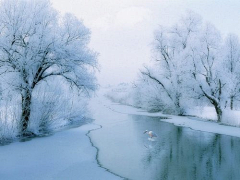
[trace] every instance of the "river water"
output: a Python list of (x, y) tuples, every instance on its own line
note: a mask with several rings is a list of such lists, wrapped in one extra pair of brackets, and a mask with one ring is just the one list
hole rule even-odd
[[(102, 124), (102, 128), (91, 132), (90, 136), (94, 145), (99, 149), (97, 158), (100, 164), (112, 172), (128, 179), (139, 180), (162, 180), (166, 179), (187, 180), (200, 179), (213, 180), (228, 180), (240, 178), (240, 138), (192, 130), (190, 128), (178, 127), (166, 122), (161, 122), (160, 118), (144, 116), (130, 115), (118, 113), (104, 107), (94, 112), (95, 124)], [(158, 136), (156, 141), (149, 141), (147, 135), (142, 133), (147, 129), (154, 131)]]

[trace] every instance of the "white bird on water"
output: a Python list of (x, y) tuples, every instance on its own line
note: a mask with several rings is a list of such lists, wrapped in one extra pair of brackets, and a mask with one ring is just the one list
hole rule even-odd
[(157, 134), (152, 131), (145, 130), (144, 133), (144, 134), (147, 133), (151, 139), (157, 137)]

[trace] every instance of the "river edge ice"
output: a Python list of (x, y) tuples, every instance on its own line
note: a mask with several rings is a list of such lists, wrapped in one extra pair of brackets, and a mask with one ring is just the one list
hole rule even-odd
[(62, 131), (48, 137), (36, 138), (26, 142), (16, 142), (0, 147), (0, 180), (16, 180), (14, 179), (22, 180), (54, 180), (52, 179), (65, 180), (67, 179), (76, 180), (82, 179), (87, 180), (97, 180), (101, 179), (108, 180), (116, 180), (121, 179), (98, 165), (96, 158), (97, 150), (91, 143), (87, 134), (92, 130), (100, 128), (100, 126), (92, 124), (88, 124), (80, 127)]
[(236, 137), (240, 137), (240, 128), (223, 124), (217, 123), (213, 121), (209, 121), (202, 118), (187, 116), (179, 116), (169, 115), (163, 114), (159, 112), (155, 113), (151, 113), (144, 110), (133, 107), (132, 106), (124, 105), (118, 103), (114, 103), (109, 100), (105, 100), (104, 102), (107, 107), (116, 112), (121, 113), (135, 115), (139, 115), (155, 117), (166, 117), (166, 119), (161, 119), (161, 122), (162, 121), (174, 124), (176, 126), (178, 126), (190, 128), (194, 130), (202, 131), (206, 132), (219, 134), (232, 136)]

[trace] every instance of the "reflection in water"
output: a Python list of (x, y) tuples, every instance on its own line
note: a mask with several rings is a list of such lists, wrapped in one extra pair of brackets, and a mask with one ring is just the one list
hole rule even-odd
[[(227, 136), (215, 135), (214, 134), (191, 130), (187, 128), (176, 127), (167, 123), (160, 123), (162, 126), (156, 125), (159, 123), (156, 119), (152, 120), (154, 125), (158, 127), (155, 131), (159, 134), (161, 134), (159, 140), (156, 145), (152, 146), (150, 141), (150, 145), (154, 149), (148, 149), (143, 159), (144, 167), (147, 171), (151, 171), (151, 179), (226, 179), (238, 179), (240, 176), (238, 165), (240, 165), (240, 139)], [(146, 121), (145, 117), (133, 117), (134, 120), (141, 118), (145, 123)], [(138, 120), (137, 127), (139, 122)]]
[[(179, 179), (189, 180), (198, 179), (204, 179), (208, 180), (213, 179), (217, 180), (234, 179), (239, 179), (240, 175), (239, 167), (240, 163), (240, 139), (232, 137), (197, 131), (192, 130), (188, 128), (177, 127), (168, 123), (160, 122), (158, 118), (152, 118), (144, 116), (123, 116), (120, 118), (125, 118), (125, 121), (110, 128), (106, 127), (98, 131), (94, 131), (92, 138), (96, 143), (100, 150), (99, 157), (102, 164), (114, 172), (128, 178), (138, 180), (142, 179), (146, 180)], [(158, 134), (157, 141), (149, 141), (147, 136), (142, 133), (146, 129), (152, 130)], [(115, 143), (108, 143), (112, 140), (110, 138), (107, 144), (101, 141), (105, 133), (107, 134), (113, 132), (111, 138), (115, 139)], [(133, 132), (132, 136), (124, 135), (127, 132)], [(113, 150), (113, 152), (109, 152), (109, 150)]]

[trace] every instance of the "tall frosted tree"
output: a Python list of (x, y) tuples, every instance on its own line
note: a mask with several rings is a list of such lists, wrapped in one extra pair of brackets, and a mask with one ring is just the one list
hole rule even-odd
[(82, 91), (95, 90), (96, 87), (95, 78), (93, 71), (97, 64), (96, 59), (96, 54), (87, 47), (90, 39), (90, 31), (85, 27), (83, 23), (71, 14), (66, 14), (63, 18), (54, 10), (48, 0), (3, 0), (0, 5), (0, 62), (1, 72), (10, 77), (9, 84), (19, 92), (21, 96), (22, 112), (20, 119), (20, 132), (23, 136), (26, 133), (30, 118), (31, 110), (32, 97), (34, 89), (43, 82), (50, 82), (57, 77)]
[[(199, 16), (191, 12), (185, 17), (181, 18), (177, 24), (169, 28), (161, 28), (155, 33), (154, 46), (155, 59), (153, 65), (146, 68), (140, 72), (144, 77), (142, 83), (150, 82), (159, 87), (160, 91), (158, 92), (152, 88), (148, 88), (148, 94), (154, 94), (161, 93), (157, 96), (164, 105), (170, 106), (163, 101), (166, 99), (170, 100), (174, 109), (180, 114), (184, 113), (185, 103), (193, 105), (203, 104), (207, 106), (214, 106), (218, 122), (222, 121), (224, 109), (229, 107), (231, 109), (237, 106), (240, 94), (240, 75), (239, 71), (240, 65), (240, 45), (237, 35), (229, 34), (224, 42), (219, 31), (214, 26), (209, 23), (202, 24)], [(153, 93), (149, 91), (154, 91)]]
[(218, 121), (222, 121), (222, 117), (223, 105), (224, 101), (223, 88), (225, 83), (223, 82), (224, 70), (222, 66), (222, 59), (220, 55), (221, 45), (221, 37), (219, 32), (214, 26), (210, 24), (206, 24), (202, 29), (198, 35), (192, 40), (192, 44), (188, 50), (189, 56), (188, 54), (189, 60), (190, 68), (189, 72), (193, 81), (191, 81), (191, 85), (196, 88), (194, 92), (199, 93), (199, 97), (206, 98), (214, 107), (216, 111)]
[(185, 77), (186, 70), (185, 69), (186, 64), (184, 51), (188, 46), (192, 36), (198, 31), (199, 26), (201, 23), (201, 18), (197, 15), (192, 12), (188, 12), (186, 16), (181, 19), (180, 23), (176, 24), (170, 28), (161, 28), (155, 32), (154, 47), (155, 56), (154, 63), (154, 67), (152, 68), (145, 67), (145, 70), (141, 71), (142, 75), (146, 76), (150, 80), (156, 83), (162, 90), (166, 94), (166, 98), (170, 99), (172, 103), (177, 114), (184, 114), (183, 101), (183, 84)]
[(228, 94), (228, 103), (231, 110), (233, 110), (234, 106), (234, 101), (236, 101), (236, 99), (239, 99), (240, 93), (240, 71), (239, 73), (240, 65), (240, 45), (238, 37), (234, 34), (229, 34), (226, 39), (223, 46), (223, 54), (222, 56), (224, 61), (223, 62), (223, 66), (225, 70), (225, 77), (228, 79), (225, 80), (228, 85), (226, 89)]

